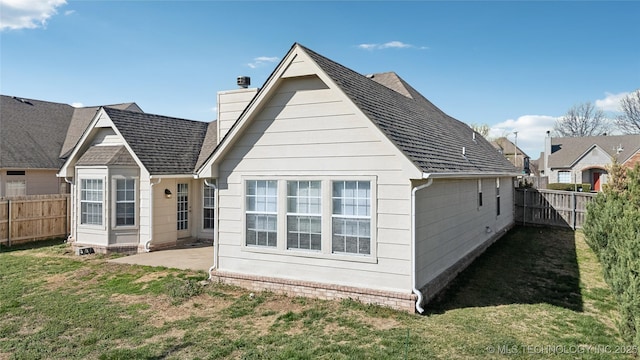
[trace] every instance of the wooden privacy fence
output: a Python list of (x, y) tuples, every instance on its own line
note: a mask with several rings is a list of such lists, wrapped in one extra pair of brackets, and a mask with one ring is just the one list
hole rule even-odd
[(515, 214), (516, 222), (526, 225), (538, 225), (561, 226), (569, 227), (573, 229), (581, 228), (586, 218), (586, 211), (587, 203), (593, 199), (598, 194), (590, 193), (561, 191), (537, 189), (516, 189), (515, 196)]
[(64, 237), (70, 232), (70, 194), (60, 195), (36, 195), (4, 199), (0, 199), (0, 244), (9, 246), (36, 240), (57, 237)]

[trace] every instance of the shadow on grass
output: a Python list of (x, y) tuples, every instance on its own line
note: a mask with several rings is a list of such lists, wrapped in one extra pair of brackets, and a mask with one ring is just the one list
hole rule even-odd
[(64, 244), (66, 239), (64, 238), (54, 238), (52, 239), (40, 240), (8, 246), (4, 244), (0, 244), (0, 253), (5, 253), (9, 252), (27, 250), (36, 249), (53, 246)]
[(573, 231), (564, 229), (533, 227), (516, 227), (494, 244), (470, 266), (460, 274), (446, 290), (427, 306), (427, 313), (438, 313), (457, 308), (492, 306), (514, 304), (531, 304), (546, 303), (576, 311), (582, 311), (583, 305), (580, 287), (580, 276), (575, 245), (575, 235)]

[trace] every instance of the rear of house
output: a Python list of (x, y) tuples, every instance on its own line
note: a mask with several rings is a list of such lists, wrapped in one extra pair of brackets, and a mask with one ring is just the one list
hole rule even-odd
[(395, 74), (389, 73), (363, 76), (296, 43), (231, 127), (226, 125), (219, 135), (220, 143), (196, 176), (203, 178), (214, 178), (217, 184), (216, 196), (215, 257), (211, 277), (248, 287), (325, 298), (353, 298), (411, 311), (422, 311), (423, 298), (431, 298), (488, 246), (513, 225), (513, 176), (517, 175), (513, 166), (486, 141), (466, 125), (446, 115)]

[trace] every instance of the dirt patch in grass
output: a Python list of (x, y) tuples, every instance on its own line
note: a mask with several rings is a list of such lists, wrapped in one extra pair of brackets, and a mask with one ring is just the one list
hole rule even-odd
[(154, 271), (156, 272), (151, 272), (144, 275), (139, 278), (132, 283), (145, 283), (157, 280), (165, 277), (169, 275), (169, 271)]

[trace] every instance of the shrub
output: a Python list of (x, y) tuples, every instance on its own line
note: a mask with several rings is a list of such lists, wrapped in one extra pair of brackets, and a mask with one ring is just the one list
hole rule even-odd
[(611, 288), (619, 307), (620, 317), (619, 328), (622, 338), (640, 347), (640, 169), (640, 165), (636, 165), (635, 169), (626, 171), (616, 163), (608, 170), (612, 181), (587, 207), (587, 217), (584, 227), (587, 242), (597, 255), (603, 267), (604, 278)]
[(590, 192), (591, 190), (591, 185), (587, 183), (578, 184), (570, 183), (551, 183), (547, 185), (547, 189), (553, 190), (570, 191), (575, 191), (577, 188), (577, 191)]

